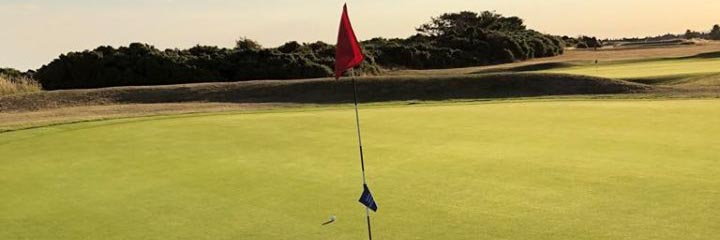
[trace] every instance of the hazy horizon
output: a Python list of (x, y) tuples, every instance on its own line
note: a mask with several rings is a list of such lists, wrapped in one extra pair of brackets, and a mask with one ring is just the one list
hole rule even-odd
[[(92, 49), (101, 45), (121, 46), (134, 42), (148, 43), (160, 48), (187, 48), (198, 44), (231, 47), (239, 37), (248, 37), (267, 47), (274, 47), (289, 41), (309, 42), (322, 41), (334, 43), (341, 7), (345, 1), (320, 0), (309, 3), (295, 0), (252, 0), (242, 1), (214, 0), (199, 2), (187, 0), (112, 0), (100, 2), (87, 0), (64, 1), (54, 0), (0, 0), (0, 22), (4, 23), (3, 36), (0, 40), (0, 67), (10, 67), (22, 70), (35, 69), (64, 53)], [(490, 0), (480, 3), (472, 0), (418, 1), (401, 0), (390, 2), (378, 0), (347, 1), (355, 29), (360, 39), (406, 37), (415, 33), (414, 28), (443, 13), (466, 10), (478, 12), (488, 10), (508, 16), (520, 16), (529, 27), (544, 33), (569, 36), (588, 35), (604, 38), (641, 37), (683, 32), (687, 29), (707, 32), (713, 24), (720, 23), (720, 17), (714, 16), (707, 10), (720, 8), (720, 1), (694, 0), (681, 1), (667, 0), (639, 0), (629, 3), (618, 0), (593, 1), (557, 0), (542, 2), (527, 0), (514, 0), (506, 1)]]

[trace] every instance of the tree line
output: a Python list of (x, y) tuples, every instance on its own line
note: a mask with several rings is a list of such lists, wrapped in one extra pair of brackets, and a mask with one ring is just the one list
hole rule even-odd
[[(126, 47), (115, 48), (107, 46), (99, 47), (91, 51), (75, 52), (65, 54), (39, 69), (33, 76), (47, 89), (93, 88), (118, 86), (156, 85), (190, 83), (237, 81), (260, 79), (282, 79), (324, 77), (330, 76), (334, 53), (334, 48), (326, 43), (299, 44), (292, 42), (277, 48), (262, 48), (252, 40), (244, 39), (237, 42), (237, 46), (231, 49), (212, 46), (197, 46), (184, 50), (174, 49), (160, 50), (150, 45), (138, 43), (133, 43)], [(369, 63), (366, 70), (372, 73), (374, 65)]]
[(661, 41), (665, 41), (681, 39), (689, 39), (687, 40), (695, 39), (716, 40), (720, 40), (720, 25), (716, 24), (708, 31), (697, 31), (688, 29), (685, 33), (676, 34), (674, 33), (669, 33), (661, 35), (645, 37), (641, 38), (637, 37), (632, 38), (610, 39), (606, 39), (603, 41), (613, 41), (636, 42), (640, 42), (644, 41), (646, 42)]
[(403, 68), (418, 69), (462, 67), (506, 63), (534, 58), (555, 56), (563, 53), (565, 44), (560, 37), (543, 34), (526, 28), (522, 19), (515, 17), (506, 17), (493, 12), (476, 13), (466, 11), (464, 12), (444, 14), (417, 28), (418, 34), (404, 39), (392, 39), (376, 38), (363, 42), (367, 54), (374, 58), (375, 62), (383, 68)]
[[(221, 48), (213, 46), (196, 46), (189, 49), (171, 49), (161, 50), (147, 44), (135, 43), (118, 48), (102, 46), (92, 50), (63, 54), (32, 74), (47, 89), (93, 88), (119, 86), (178, 84), (185, 83), (239, 81), (261, 79), (289, 79), (326, 77), (331, 76), (334, 63), (335, 46), (323, 42), (307, 43), (289, 42), (275, 48), (264, 48), (251, 39), (239, 39), (234, 48)], [(444, 14), (417, 28), (417, 34), (407, 38), (375, 38), (361, 43), (367, 59), (359, 69), (360, 74), (377, 74), (382, 69), (422, 69), (462, 67), (506, 63), (534, 58), (555, 56), (563, 53), (566, 43), (562, 38), (541, 33), (527, 28), (522, 19), (517, 17), (508, 17), (489, 11), (478, 13), (465, 11)]]
[(712, 40), (720, 40), (720, 25), (716, 24), (712, 28), (709, 32), (700, 32), (687, 29), (686, 32), (683, 37), (687, 39), (699, 38), (703, 39)]

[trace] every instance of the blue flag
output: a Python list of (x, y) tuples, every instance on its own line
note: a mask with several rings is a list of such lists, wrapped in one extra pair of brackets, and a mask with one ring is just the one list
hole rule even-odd
[(364, 190), (359, 200), (360, 203), (367, 207), (375, 212), (377, 212), (378, 207), (367, 185), (365, 183), (364, 185)]

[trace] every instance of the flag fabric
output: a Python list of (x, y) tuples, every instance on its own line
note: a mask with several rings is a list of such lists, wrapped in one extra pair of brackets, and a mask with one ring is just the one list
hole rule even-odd
[(360, 203), (367, 207), (377, 213), (378, 207), (367, 185), (365, 183), (364, 186), (364, 190), (359, 200)]
[(361, 64), (364, 59), (361, 49), (351, 24), (348, 14), (347, 5), (344, 5), (340, 25), (336, 49), (335, 76), (336, 80), (339, 79), (344, 72)]

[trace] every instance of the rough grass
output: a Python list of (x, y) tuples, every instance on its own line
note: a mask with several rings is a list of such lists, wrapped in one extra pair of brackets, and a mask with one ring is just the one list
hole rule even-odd
[(2, 96), (18, 94), (34, 92), (40, 91), (42, 90), (40, 84), (36, 81), (32, 79), (25, 77), (13, 77), (1, 74), (0, 75), (0, 97)]
[[(373, 216), (376, 239), (673, 239), (713, 239), (720, 235), (720, 179), (720, 163), (716, 157), (720, 149), (720, 101), (716, 100), (677, 101), (531, 102), (495, 104), (361, 108), (368, 176), (381, 211)], [(361, 190), (353, 111), (349, 108), (335, 110), (209, 115), (129, 119), (58, 126), (0, 134), (0, 239), (361, 239), (365, 237), (364, 209), (356, 202)], [(336, 215), (339, 221), (328, 227), (319, 226), (330, 215)]]
[[(28, 111), (64, 107), (113, 104), (181, 103), (186, 102), (243, 103), (309, 103), (313, 104), (346, 103), (352, 100), (352, 84), (350, 80), (337, 81), (329, 79), (306, 80), (253, 81), (230, 83), (213, 83), (144, 87), (128, 87), (82, 90), (70, 90), (54, 91), (0, 98), (0, 112), (17, 111)], [(514, 74), (494, 74), (446, 76), (390, 76), (361, 78), (357, 84), (361, 102), (377, 102), (415, 100), (434, 100), (496, 98), (564, 95), (593, 94), (615, 94), (645, 92), (651, 90), (650, 86), (622, 81), (594, 77), (558, 74), (520, 73)]]

